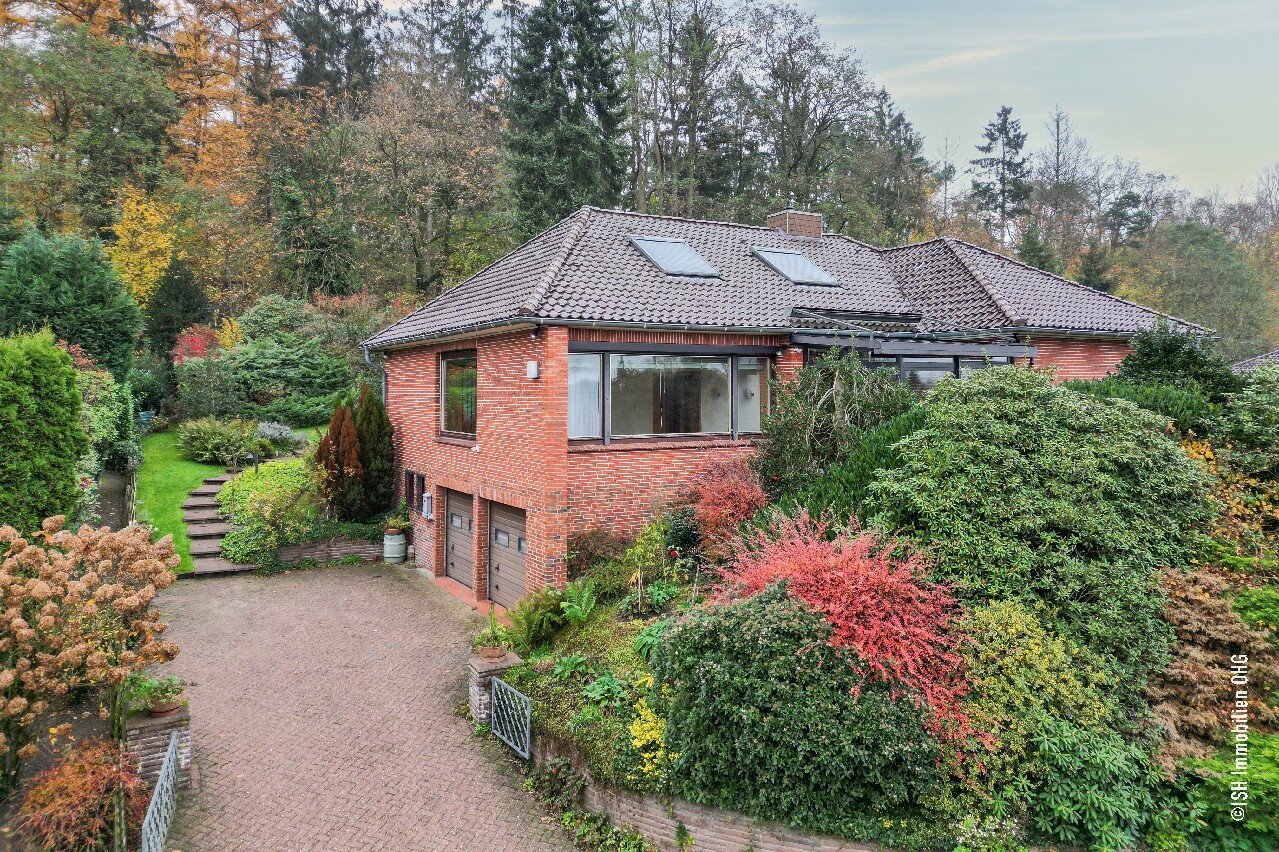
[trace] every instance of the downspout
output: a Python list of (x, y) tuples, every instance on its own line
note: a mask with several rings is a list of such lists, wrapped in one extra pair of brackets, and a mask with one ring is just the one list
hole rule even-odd
[(387, 403), (388, 381), (386, 372), (383, 367), (372, 359), (368, 346), (361, 346), (365, 362), (370, 367), (377, 371), (381, 377), (381, 400), (385, 408)]

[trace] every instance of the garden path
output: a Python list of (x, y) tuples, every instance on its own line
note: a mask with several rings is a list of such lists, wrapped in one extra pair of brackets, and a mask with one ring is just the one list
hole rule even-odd
[(570, 849), (555, 823), (544, 820), (507, 761), (496, 759), (497, 743), (476, 737), (456, 710), (464, 701), (469, 638), (478, 624), (478, 616), (411, 570), (375, 565), (322, 568), (270, 577), (231, 575), (175, 585), (161, 594), (159, 605), (182, 652), (166, 669), (188, 680), (197, 787), (182, 800), (168, 848), (188, 852), (207, 850), (469, 850), (537, 852)]
[(232, 563), (222, 556), (222, 540), (230, 528), (221, 513), (217, 497), (223, 486), (237, 474), (227, 473), (218, 476), (206, 478), (201, 485), (190, 491), (187, 499), (182, 505), (184, 522), (189, 540), (189, 546), (194, 568), (191, 573), (179, 576), (200, 577), (229, 573), (253, 571), (258, 566)]

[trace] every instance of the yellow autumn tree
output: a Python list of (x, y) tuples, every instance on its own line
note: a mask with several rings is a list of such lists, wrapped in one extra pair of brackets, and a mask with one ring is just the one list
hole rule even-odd
[(146, 305), (172, 260), (180, 254), (176, 249), (177, 238), (176, 229), (177, 206), (157, 199), (131, 187), (126, 187), (123, 194), (121, 218), (114, 230), (117, 240), (105, 249), (113, 265), (135, 300), (141, 305)]
[(232, 317), (224, 317), (216, 333), (220, 348), (227, 351), (244, 342), (245, 336), (242, 328), (236, 319)]

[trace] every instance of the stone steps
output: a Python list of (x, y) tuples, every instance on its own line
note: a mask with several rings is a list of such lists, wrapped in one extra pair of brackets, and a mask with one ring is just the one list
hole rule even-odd
[(190, 541), (190, 552), (193, 558), (197, 557), (214, 556), (221, 556), (222, 539), (220, 538), (212, 538), (194, 539)]
[(214, 538), (220, 539), (227, 533), (231, 531), (231, 526), (221, 520), (219, 516), (215, 516), (203, 522), (187, 520), (187, 533), (190, 540)]
[(189, 527), (193, 524), (200, 524), (222, 522), (222, 514), (215, 508), (186, 509), (183, 514), (183, 520)]
[(220, 555), (223, 537), (232, 529), (221, 513), (216, 497), (224, 484), (234, 478), (235, 474), (228, 473), (218, 476), (206, 478), (201, 485), (190, 491), (190, 497), (183, 504), (183, 519), (186, 524), (194, 570), (191, 574), (180, 575), (189, 578), (195, 578), (253, 571), (257, 569), (256, 565), (234, 563)]
[(183, 576), (195, 578), (236, 573), (249, 572), (256, 570), (258, 566), (233, 563), (221, 556), (205, 556), (193, 559), (194, 567), (193, 573)]

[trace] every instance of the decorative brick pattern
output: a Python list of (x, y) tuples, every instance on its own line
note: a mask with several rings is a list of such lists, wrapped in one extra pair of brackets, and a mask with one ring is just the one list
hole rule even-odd
[(172, 586), (157, 599), (171, 626), (167, 634), (183, 651), (169, 667), (188, 681), (198, 782), (180, 803), (167, 848), (184, 852), (392, 852), (569, 852), (571, 847), (556, 824), (545, 822), (508, 762), (499, 758), (506, 746), (474, 736), (469, 721), (454, 712), (464, 698), (469, 641), (479, 623), (475, 614), (414, 571), (384, 566), (344, 566), (271, 577), (237, 575)]
[(126, 751), (137, 766), (139, 774), (149, 785), (154, 786), (159, 776), (160, 770), (168, 749), (171, 733), (176, 730), (179, 734), (179, 761), (178, 784), (181, 789), (187, 787), (190, 781), (191, 747), (190, 722), (188, 707), (184, 706), (171, 716), (156, 718), (151, 717), (145, 712), (135, 714), (126, 721)]
[(471, 656), (468, 662), (468, 695), (470, 712), (473, 720), (478, 724), (488, 725), (491, 720), (492, 701), (491, 694), (491, 678), (500, 677), (509, 669), (521, 664), (523, 660), (511, 651), (506, 656), (500, 660), (490, 661), (476, 655)]
[(1057, 338), (1037, 338), (1030, 341), (1038, 350), (1034, 366), (1039, 369), (1055, 369), (1054, 380), (1059, 383), (1071, 379), (1097, 379), (1116, 372), (1118, 365), (1130, 352), (1131, 346), (1125, 340), (1107, 339), (1084, 340)]

